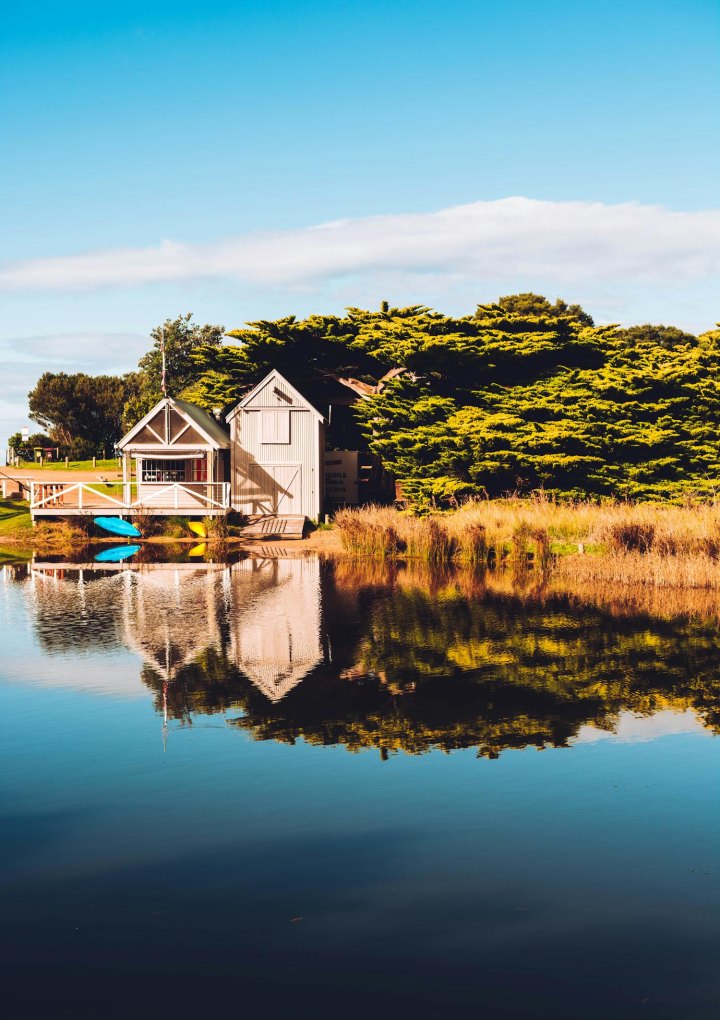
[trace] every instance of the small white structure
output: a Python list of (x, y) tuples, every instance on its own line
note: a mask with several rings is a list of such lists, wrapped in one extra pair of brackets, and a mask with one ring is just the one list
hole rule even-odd
[(227, 417), (230, 427), (231, 453), (231, 504), (233, 509), (249, 516), (278, 515), (296, 515), (318, 520), (323, 510), (324, 486), (325, 419), (277, 370), (273, 371), (245, 396)]
[[(174, 398), (164, 397), (117, 443), (123, 457), (123, 480), (132, 498), (125, 501), (156, 513), (226, 513), (229, 505), (229, 486), (227, 482), (230, 437), (221, 424), (196, 405)], [(136, 480), (130, 477), (132, 458), (136, 464)]]

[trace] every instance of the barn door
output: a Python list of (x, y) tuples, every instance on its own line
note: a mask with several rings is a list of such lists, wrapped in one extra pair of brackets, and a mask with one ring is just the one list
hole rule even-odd
[(273, 476), (276, 487), (276, 507), (274, 512), (278, 514), (301, 514), (301, 465), (273, 465)]
[(259, 463), (251, 465), (250, 475), (255, 491), (253, 496), (254, 508), (253, 512), (261, 514), (301, 514), (301, 466), (297, 464), (275, 464)]

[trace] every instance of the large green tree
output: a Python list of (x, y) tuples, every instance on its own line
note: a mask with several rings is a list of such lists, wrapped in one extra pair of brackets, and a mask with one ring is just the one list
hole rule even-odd
[(111, 450), (122, 434), (122, 414), (127, 402), (136, 392), (137, 380), (133, 374), (123, 377), (105, 375), (91, 376), (84, 373), (71, 374), (45, 372), (29, 395), (30, 418), (38, 423), (49, 435), (54, 442), (67, 448), (76, 455), (92, 454), (102, 449)]
[(720, 482), (720, 332), (696, 337), (672, 326), (598, 327), (581, 307), (530, 293), (505, 296), (465, 317), (447, 316), (423, 306), (369, 311), (351, 307), (344, 316), (315, 316), (256, 322), (229, 334), (238, 344), (198, 346), (192, 355), (200, 374), (188, 391), (202, 406), (230, 406), (265, 373), (275, 366), (319, 405), (330, 380), (345, 379), (366, 384), (352, 412), (366, 444), (380, 455), (414, 502), (425, 503), (481, 494), (526, 493), (540, 488), (564, 496), (608, 495), (637, 498), (714, 494)]

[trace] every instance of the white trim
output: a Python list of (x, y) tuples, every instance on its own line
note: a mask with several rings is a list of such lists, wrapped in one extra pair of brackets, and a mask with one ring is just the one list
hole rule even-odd
[[(173, 450), (188, 451), (190, 452), (196, 450), (204, 452), (214, 449), (209, 443), (204, 445), (196, 443), (173, 444), (167, 445), (163, 443), (160, 447), (166, 451)], [(143, 455), (150, 452), (159, 450), (157, 444), (144, 444), (136, 443), (125, 447), (125, 452), (136, 451)]]
[(284, 377), (280, 373), (277, 369), (274, 369), (247, 394), (241, 400), (226, 417), (226, 422), (230, 422), (240, 410), (257, 410), (246, 408), (246, 404), (250, 401), (267, 385), (272, 381), (277, 381), (287, 388), (292, 395), (302, 404), (303, 408), (287, 408), (287, 410), (301, 410), (306, 409), (314, 415), (317, 420), (324, 421), (324, 416), (320, 414), (310, 402)]
[(161, 435), (148, 423), (144, 427), (149, 431), (155, 436), (159, 443), (164, 444), (164, 441)]
[[(187, 423), (187, 427), (193, 427), (200, 435), (204, 437), (209, 446), (215, 449), (228, 448), (223, 446), (203, 429), (202, 425), (194, 419), (188, 416), (170, 397), (166, 397), (156, 404), (117, 444), (118, 449), (124, 449), (129, 443), (144, 427), (148, 426), (153, 433), (157, 437), (160, 444), (167, 447), (174, 446), (172, 442), (165, 442), (149, 424), (156, 414), (165, 409), (174, 410)], [(197, 447), (197, 443), (191, 445)], [(192, 444), (184, 444), (187, 446)]]

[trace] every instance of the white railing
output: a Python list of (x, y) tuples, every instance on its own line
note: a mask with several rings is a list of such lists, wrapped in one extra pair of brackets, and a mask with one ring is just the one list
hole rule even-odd
[(101, 483), (81, 483), (43, 482), (31, 481), (30, 486), (30, 508), (32, 512), (40, 510), (55, 511), (85, 511), (101, 509), (130, 514), (137, 510), (173, 509), (178, 511), (204, 509), (228, 510), (230, 506), (230, 482), (198, 483), (196, 488), (191, 488), (181, 483), (168, 483), (157, 488), (143, 485), (139, 492), (135, 482), (114, 483), (113, 487), (119, 495), (112, 495), (98, 487)]
[[(230, 482), (206, 483), (197, 483), (197, 488), (190, 488), (182, 483), (175, 482), (165, 484), (160, 488), (148, 490), (148, 485), (144, 482), (141, 496), (128, 504), (129, 507), (141, 507), (150, 509), (154, 506), (167, 507), (166, 497), (170, 496), (176, 510), (191, 507), (199, 504), (220, 509), (228, 509), (230, 504)], [(183, 501), (180, 493), (186, 493), (192, 499)]]
[[(44, 482), (30, 481), (30, 507), (31, 511), (44, 508), (48, 509), (64, 507), (81, 510), (91, 506), (96, 507), (98, 502), (122, 509), (126, 508), (125, 502), (87, 483), (76, 483)], [(67, 497), (74, 494), (75, 498), (68, 501)]]

